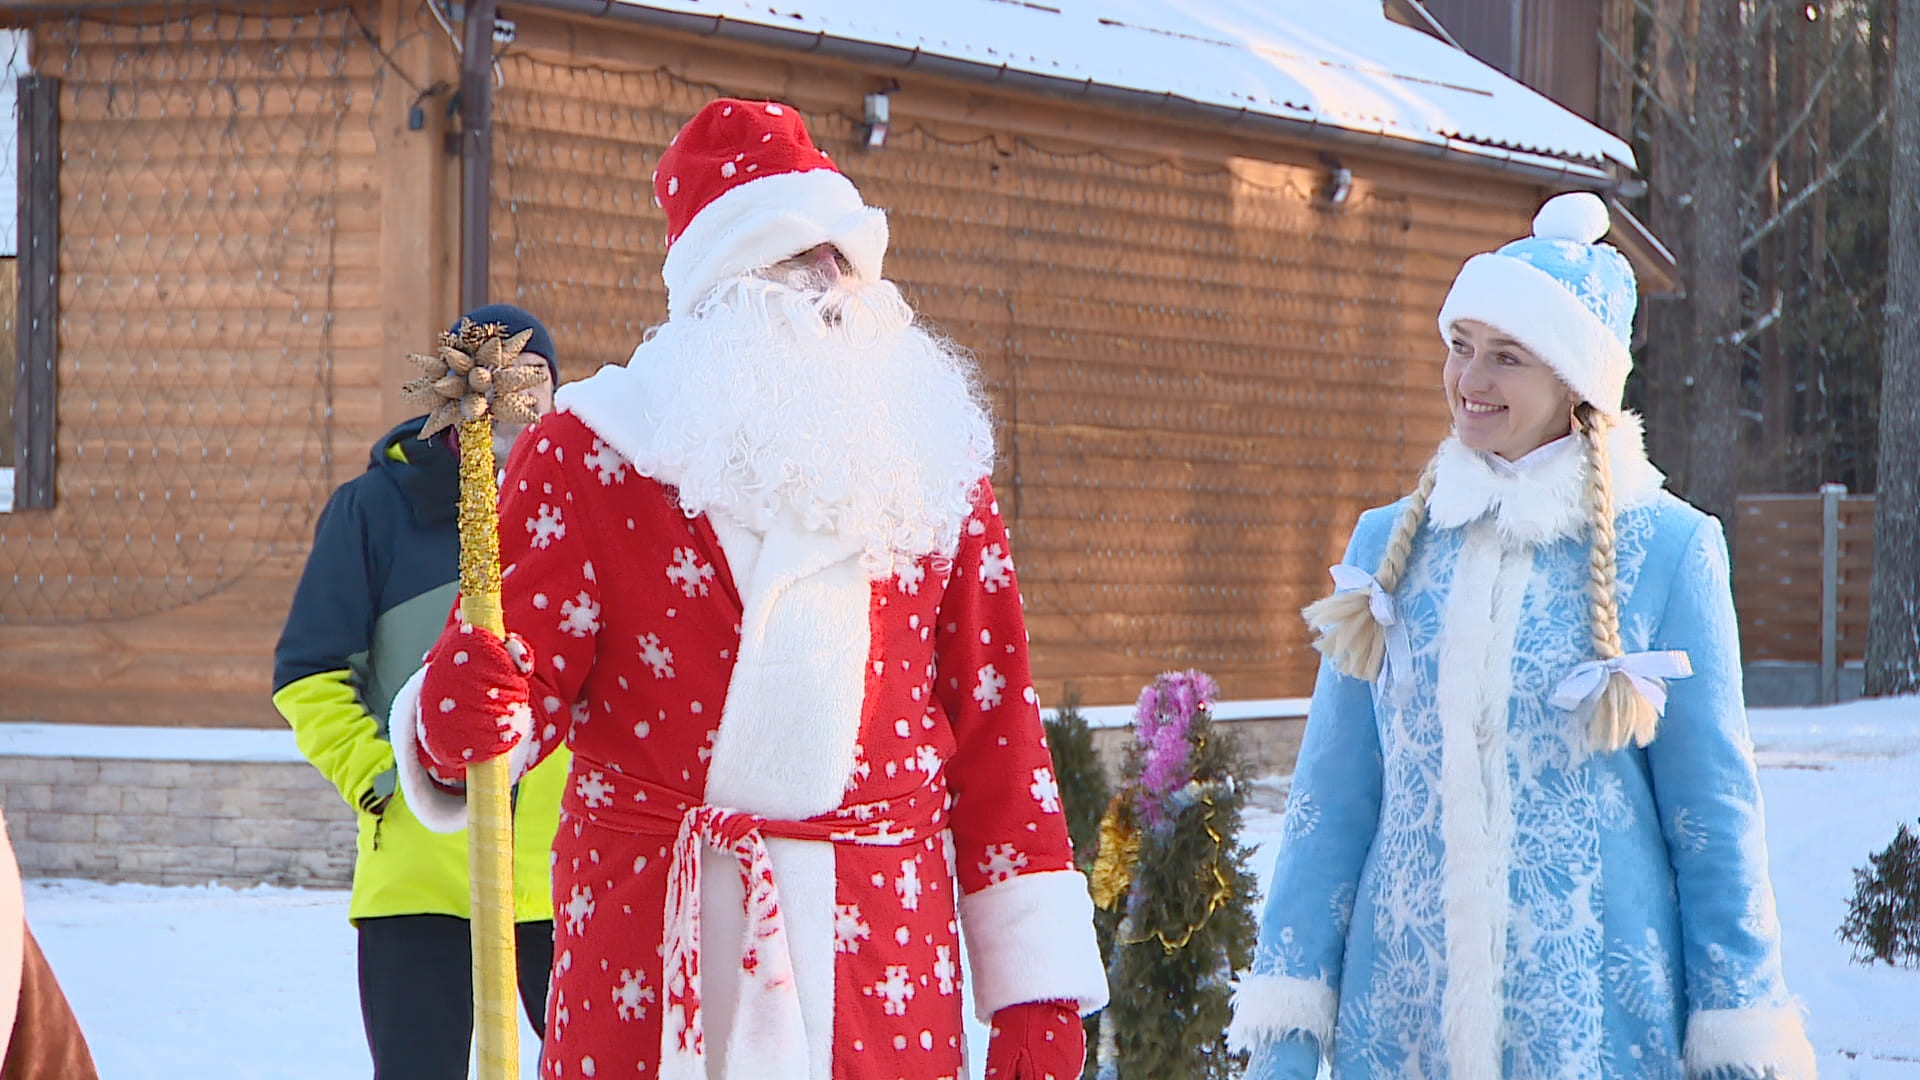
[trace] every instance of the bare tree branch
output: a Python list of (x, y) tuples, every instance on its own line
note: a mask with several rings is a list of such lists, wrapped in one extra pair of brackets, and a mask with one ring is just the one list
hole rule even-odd
[(1698, 145), (1693, 129), (1694, 125), (1691, 117), (1666, 100), (1659, 91), (1640, 74), (1636, 65), (1628, 62), (1610, 41), (1603, 39), (1599, 42), (1613, 60), (1620, 64), (1630, 75), (1635, 86), (1644, 92), (1642, 97), (1653, 102), (1674, 125), (1675, 129), (1686, 135), (1691, 144)]
[(1733, 333), (1724, 336), (1724, 342), (1735, 347), (1741, 347), (1763, 333), (1777, 321), (1782, 313), (1782, 302), (1777, 298), (1771, 309), (1755, 322)]
[(1868, 140), (1887, 119), (1891, 103), (1883, 106), (1841, 155), (1830, 164), (1823, 174), (1782, 206), (1774, 216), (1757, 228), (1742, 241), (1740, 251), (1742, 255), (1749, 253), (1767, 236), (1774, 231), (1805, 202), (1838, 177), (1847, 165), (1864, 147)]
[(1845, 50), (1836, 50), (1833, 59), (1820, 75), (1809, 92), (1800, 110), (1768, 152), (1761, 158), (1752, 187), (1757, 191), (1765, 186), (1773, 165), (1812, 114), (1828, 82), (1837, 71), (1846, 55)]

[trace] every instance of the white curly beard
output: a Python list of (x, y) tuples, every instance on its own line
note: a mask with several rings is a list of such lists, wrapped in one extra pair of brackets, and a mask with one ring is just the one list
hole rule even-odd
[(690, 514), (720, 512), (755, 532), (767, 530), (784, 509), (797, 512), (806, 527), (862, 540), (867, 571), (876, 579), (924, 556), (951, 557), (981, 481), (993, 468), (992, 423), (969, 355), (921, 324), (891, 282), (794, 286), (760, 278), (742, 278), (717, 288), (690, 316), (655, 327), (628, 363), (657, 421), (633, 464), (642, 472), (677, 488), (680, 505)]

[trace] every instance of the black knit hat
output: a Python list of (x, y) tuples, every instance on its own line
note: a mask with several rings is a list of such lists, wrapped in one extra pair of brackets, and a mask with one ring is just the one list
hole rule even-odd
[(546, 359), (553, 385), (556, 389), (560, 382), (553, 341), (546, 327), (532, 314), (514, 304), (492, 303), (476, 308), (455, 322), (449, 331), (457, 333), (461, 320), (481, 325), (492, 323), (503, 326), (508, 337), (531, 329), (532, 335), (524, 347), (525, 351), (534, 353)]

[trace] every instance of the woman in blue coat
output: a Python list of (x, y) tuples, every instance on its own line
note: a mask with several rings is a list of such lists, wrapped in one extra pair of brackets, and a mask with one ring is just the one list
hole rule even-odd
[(1256, 1080), (1308, 1080), (1324, 1054), (1338, 1080), (1472, 1080), (1562, 1078), (1814, 1077), (1813, 1054), (1784, 981), (1760, 796), (1745, 717), (1726, 546), (1719, 522), (1668, 493), (1645, 455), (1638, 418), (1621, 410), (1636, 289), (1627, 260), (1603, 243), (1608, 213), (1598, 197), (1577, 193), (1548, 201), (1529, 236), (1466, 262), (1439, 315), (1448, 354), (1442, 379), (1455, 426), (1407, 498), (1361, 516), (1330, 595), (1306, 610), (1323, 656), (1253, 970), (1236, 989), (1232, 1042), (1250, 1050)]

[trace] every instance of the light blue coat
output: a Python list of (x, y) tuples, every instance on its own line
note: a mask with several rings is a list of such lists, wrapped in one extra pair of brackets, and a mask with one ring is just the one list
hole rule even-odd
[[(1552, 445), (1516, 467), (1449, 444), (1441, 452), (1439, 481), (1395, 600), (1412, 664), (1371, 684), (1320, 669), (1253, 969), (1237, 991), (1233, 1041), (1254, 1049), (1257, 1080), (1311, 1077), (1325, 1047), (1338, 1080), (1471, 1080), (1555, 1078), (1662, 1078), (1714, 1074), (1811, 1078), (1814, 1060), (1782, 975), (1779, 928), (1768, 874), (1761, 801), (1745, 716), (1726, 546), (1719, 522), (1662, 491), (1631, 423), (1613, 439), (1620, 623), (1626, 652), (1684, 650), (1696, 673), (1674, 681), (1657, 736), (1647, 748), (1592, 754), (1584, 717), (1549, 703), (1558, 683), (1592, 658), (1584, 459), (1576, 442)], [(1405, 502), (1362, 515), (1344, 561), (1372, 574)]]

